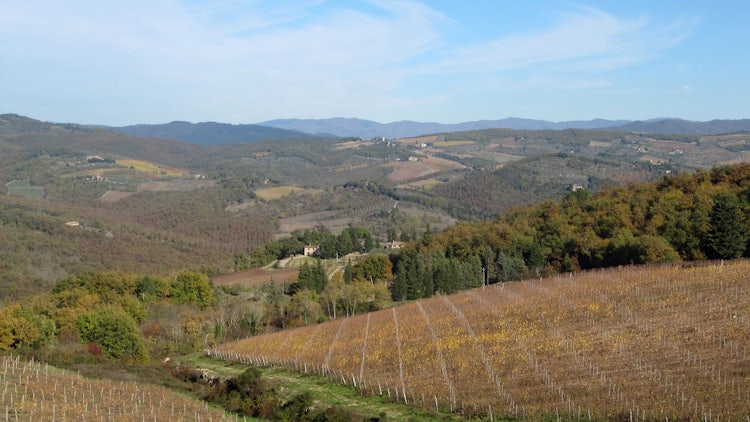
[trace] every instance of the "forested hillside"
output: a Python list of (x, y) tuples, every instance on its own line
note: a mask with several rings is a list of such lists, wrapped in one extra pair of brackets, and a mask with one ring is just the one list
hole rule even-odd
[(429, 234), (401, 253), (395, 266), (394, 299), (413, 299), (430, 296), (436, 292), (450, 293), (466, 288), (489, 283), (611, 266), (716, 259), (730, 259), (750, 255), (748, 244), (750, 229), (750, 165), (738, 165), (667, 176), (656, 182), (611, 188), (593, 195), (586, 188), (568, 193), (562, 201), (548, 201), (535, 206), (515, 209), (491, 221), (476, 223), (460, 223), (438, 234)]

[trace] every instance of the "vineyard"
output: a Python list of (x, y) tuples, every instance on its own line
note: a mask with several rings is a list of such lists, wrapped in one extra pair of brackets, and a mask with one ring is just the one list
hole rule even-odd
[(380, 395), (416, 406), (493, 419), (503, 417), (550, 417), (590, 420), (617, 417), (633, 420), (746, 420), (750, 414), (750, 261), (738, 261), (689, 266), (628, 267), (521, 282), (500, 284), (317, 325), (247, 339), (226, 344), (208, 352), (215, 357), (318, 374), (359, 389), (364, 395)]
[(90, 379), (43, 364), (25, 361), (15, 356), (2, 356), (0, 360), (0, 387), (2, 394), (0, 421), (120, 421), (124, 420), (153, 421), (177, 420), (186, 421), (215, 421), (234, 420), (221, 411), (207, 406), (205, 402), (182, 396), (166, 388), (147, 384)]

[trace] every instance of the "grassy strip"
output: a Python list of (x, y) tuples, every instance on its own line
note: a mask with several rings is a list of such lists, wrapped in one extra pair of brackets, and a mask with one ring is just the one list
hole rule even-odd
[[(311, 394), (317, 406), (324, 407), (337, 407), (353, 411), (373, 417), (380, 417), (385, 416), (385, 420), (392, 421), (410, 421), (463, 420), (461, 417), (431, 412), (401, 404), (388, 401), (386, 397), (375, 396), (367, 397), (363, 396), (355, 389), (331, 382), (325, 378), (312, 375), (307, 375), (269, 368), (261, 368), (264, 378), (286, 399), (302, 393), (307, 392)], [(180, 359), (182, 363), (207, 370), (214, 375), (224, 378), (236, 377), (249, 366), (240, 364), (229, 364), (225, 362), (208, 358), (198, 354), (193, 354)]]

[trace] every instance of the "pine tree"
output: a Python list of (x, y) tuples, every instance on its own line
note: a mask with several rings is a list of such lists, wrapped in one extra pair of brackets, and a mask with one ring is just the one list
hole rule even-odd
[(710, 224), (706, 246), (708, 255), (712, 258), (719, 259), (731, 259), (741, 257), (746, 248), (748, 237), (743, 218), (742, 208), (736, 196), (731, 194), (727, 194), (714, 197), (714, 203), (709, 214)]
[(431, 292), (425, 292), (425, 288), (424, 284), (425, 278), (425, 274), (424, 263), (416, 250), (412, 249), (407, 249), (402, 254), (397, 264), (397, 275), (394, 281), (392, 292), (392, 298), (397, 301), (402, 300), (413, 300), (432, 295)]
[(349, 259), (345, 268), (344, 273), (344, 280), (347, 284), (352, 282), (353, 276), (353, 269), (351, 261), (351, 259)]

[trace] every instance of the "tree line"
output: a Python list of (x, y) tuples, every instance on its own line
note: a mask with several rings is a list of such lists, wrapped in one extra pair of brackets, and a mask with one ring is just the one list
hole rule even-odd
[[(144, 336), (138, 326), (154, 319), (153, 308), (148, 305), (155, 302), (170, 303), (176, 307), (180, 305), (204, 309), (213, 305), (215, 300), (214, 286), (205, 274), (190, 270), (184, 270), (169, 278), (142, 276), (116, 272), (93, 273), (87, 272), (65, 278), (57, 283), (50, 294), (35, 296), (0, 309), (0, 350), (21, 349), (39, 349), (49, 345), (64, 343), (78, 343), (87, 344), (88, 350), (92, 355), (116, 359), (124, 359), (145, 363), (150, 359)], [(185, 340), (182, 334), (189, 336), (192, 329), (190, 318), (182, 318), (177, 329), (181, 340)]]
[(730, 259), (750, 256), (748, 244), (750, 229), (750, 165), (742, 164), (665, 176), (656, 182), (616, 187), (594, 195), (586, 189), (570, 192), (560, 201), (546, 201), (538, 205), (514, 209), (490, 221), (475, 223), (460, 223), (438, 234), (426, 233), (421, 240), (410, 245), (394, 258), (395, 275), (392, 290), (393, 300), (414, 299), (476, 286), (484, 282), (493, 283), (611, 266), (714, 259)]
[(287, 258), (291, 256), (302, 254), (306, 245), (318, 246), (316, 257), (323, 259), (337, 258), (355, 252), (367, 253), (380, 245), (368, 229), (360, 227), (347, 227), (339, 235), (335, 235), (325, 227), (318, 227), (314, 229), (294, 230), (290, 236), (268, 243), (262, 248), (257, 249), (249, 254), (239, 251), (234, 254), (234, 266), (235, 272), (251, 268), (264, 266), (276, 260)]

